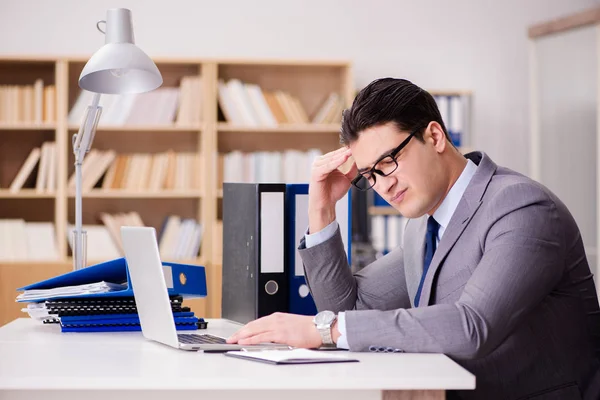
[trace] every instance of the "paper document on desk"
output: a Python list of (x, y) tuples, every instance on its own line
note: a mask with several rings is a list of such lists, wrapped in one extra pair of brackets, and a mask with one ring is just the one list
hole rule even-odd
[(349, 362), (358, 362), (358, 359), (354, 359), (344, 355), (340, 355), (305, 349), (295, 349), (291, 350), (271, 350), (249, 351), (230, 351), (225, 354), (226, 356), (274, 364), (297, 364), (320, 363)]
[(49, 299), (55, 297), (74, 296), (98, 293), (105, 293), (113, 291), (119, 291), (127, 289), (127, 284), (120, 284), (102, 281), (93, 283), (71, 286), (65, 286), (48, 289), (34, 289), (26, 290), (17, 296), (17, 301), (27, 301)]

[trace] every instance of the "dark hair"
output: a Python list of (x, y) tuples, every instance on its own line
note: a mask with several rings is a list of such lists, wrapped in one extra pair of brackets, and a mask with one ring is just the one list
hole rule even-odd
[[(395, 124), (399, 130), (411, 131), (420, 127), (424, 128), (432, 121), (438, 122), (444, 131), (446, 138), (450, 140), (449, 136), (434, 98), (426, 91), (406, 79), (382, 78), (372, 82), (358, 93), (351, 107), (342, 113), (342, 127), (340, 135), (341, 144), (347, 145), (355, 141), (363, 130), (391, 122)], [(414, 135), (418, 140), (423, 141), (423, 130)]]

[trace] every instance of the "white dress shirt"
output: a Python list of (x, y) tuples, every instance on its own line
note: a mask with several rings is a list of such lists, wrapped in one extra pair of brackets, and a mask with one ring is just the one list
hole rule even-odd
[[(436, 242), (438, 245), (466, 189), (477, 169), (477, 165), (468, 159), (467, 163), (463, 171), (448, 193), (441, 204), (435, 212), (433, 216), (440, 226)], [(334, 235), (338, 225), (337, 221), (334, 221), (320, 231), (312, 234), (305, 234), (305, 245), (307, 249), (322, 243), (329, 239)], [(339, 311), (337, 327), (341, 335), (338, 339), (337, 343), (337, 347), (347, 349), (349, 348), (346, 336), (345, 313)]]

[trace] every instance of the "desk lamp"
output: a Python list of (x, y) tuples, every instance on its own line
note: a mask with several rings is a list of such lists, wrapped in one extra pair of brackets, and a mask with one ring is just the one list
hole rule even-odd
[[(72, 142), (75, 159), (76, 181), (75, 214), (75, 229), (73, 233), (73, 261), (75, 270), (86, 267), (87, 243), (86, 232), (82, 230), (82, 165), (84, 157), (90, 150), (102, 109), (99, 104), (101, 94), (117, 94), (140, 93), (151, 91), (162, 85), (163, 79), (155, 63), (140, 49), (134, 44), (134, 40), (131, 10), (122, 8), (108, 9), (106, 20), (99, 21), (96, 25), (98, 30), (105, 35), (105, 44), (98, 51), (93, 54), (84, 67), (79, 78), (79, 88), (95, 93), (91, 105), (87, 108), (78, 133), (73, 135)], [(100, 27), (105, 24), (105, 31)]]

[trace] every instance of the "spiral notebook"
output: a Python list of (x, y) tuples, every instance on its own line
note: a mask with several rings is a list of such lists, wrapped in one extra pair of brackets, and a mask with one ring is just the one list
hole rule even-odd
[(326, 352), (297, 348), (299, 349), (285, 350), (235, 351), (230, 351), (223, 354), (226, 356), (273, 364), (283, 365), (288, 364), (300, 364), (323, 363), (350, 362), (359, 362), (359, 360), (350, 357), (346, 355), (333, 354), (330, 352)]

